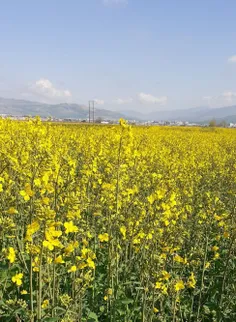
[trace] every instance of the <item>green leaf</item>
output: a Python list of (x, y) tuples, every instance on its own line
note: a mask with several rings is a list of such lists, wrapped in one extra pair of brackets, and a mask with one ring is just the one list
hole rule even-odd
[(90, 312), (88, 316), (88, 322), (98, 322), (98, 315), (97, 317), (96, 313), (92, 312)]
[(120, 316), (122, 316), (126, 315), (126, 311), (119, 309), (117, 309), (117, 313), (118, 312)]
[(204, 311), (205, 314), (209, 315), (211, 312), (208, 306), (204, 305), (203, 307)]
[(99, 312), (104, 312), (105, 311), (105, 307), (104, 306), (100, 306), (99, 310), (101, 311)]
[(131, 304), (135, 301), (132, 299), (127, 299), (129, 298), (121, 300), (121, 303), (126, 305)]

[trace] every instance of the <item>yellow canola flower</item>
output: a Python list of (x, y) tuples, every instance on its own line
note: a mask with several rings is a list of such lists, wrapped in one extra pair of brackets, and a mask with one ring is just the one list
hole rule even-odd
[(99, 234), (98, 237), (101, 243), (102, 242), (108, 242), (109, 241), (109, 237), (108, 233), (103, 233), (105, 234)]
[(162, 275), (164, 280), (168, 281), (169, 280), (171, 276), (170, 273), (169, 273), (166, 271), (162, 271)]
[(167, 293), (167, 285), (166, 285), (159, 281), (158, 280), (155, 284), (155, 289), (160, 290), (161, 293), (166, 295)]
[(35, 233), (40, 229), (40, 225), (39, 220), (38, 222), (37, 220), (33, 222), (27, 226), (25, 241), (33, 242), (32, 241), (33, 239), (32, 238)]
[(126, 236), (126, 232), (127, 230), (125, 226), (121, 226), (120, 229), (120, 231), (123, 237), (124, 240)]
[(53, 258), (51, 257), (47, 257), (46, 259), (48, 264), (51, 264), (53, 260)]
[(41, 185), (41, 180), (39, 178), (35, 178), (37, 179), (34, 179), (34, 184), (37, 188), (38, 187)]
[(224, 238), (229, 238), (229, 233), (228, 232), (224, 232), (223, 234)]
[(192, 272), (188, 280), (187, 285), (189, 288), (195, 288), (196, 284), (196, 280), (193, 272)]
[(14, 207), (10, 207), (7, 212), (9, 214), (13, 215), (14, 214), (18, 214), (18, 212)]
[(83, 263), (80, 263), (78, 267), (80, 268), (78, 269), (82, 269), (81, 270), (87, 267), (87, 264), (85, 262), (81, 262)]
[(39, 257), (37, 256), (35, 257), (34, 258), (34, 259), (32, 263), (33, 271), (35, 272), (39, 272), (39, 263), (40, 265)]
[(12, 277), (12, 282), (16, 284), (17, 286), (21, 286), (22, 284), (23, 273), (18, 273), (20, 274), (16, 274), (16, 275)]
[(50, 241), (44, 240), (43, 243), (43, 247), (44, 247), (51, 251), (54, 250), (54, 246)]
[(25, 295), (29, 293), (25, 290), (23, 290), (19, 293), (21, 293), (21, 295)]
[(44, 197), (43, 199), (42, 197), (42, 204), (47, 205), (49, 205), (50, 199), (48, 197)]
[(157, 289), (161, 289), (163, 285), (161, 282), (156, 282), (155, 287)]
[(73, 267), (72, 265), (68, 271), (68, 273), (76, 272), (77, 268), (74, 264)]
[(76, 241), (74, 242), (72, 242), (67, 245), (64, 249), (65, 254), (67, 254), (67, 255), (71, 253), (78, 247), (79, 243)]
[(122, 127), (127, 128), (128, 126), (127, 121), (121, 118), (119, 121), (119, 123)]
[(210, 262), (207, 262), (205, 266), (205, 269), (208, 269), (210, 266), (211, 265)]
[(34, 192), (31, 188), (30, 184), (26, 184), (25, 187), (25, 189), (20, 191), (20, 195), (24, 198), (25, 201), (29, 201), (32, 196), (34, 196)]
[(62, 255), (59, 255), (59, 256), (55, 258), (55, 263), (57, 264), (61, 264), (65, 263), (65, 262), (62, 257)]
[(185, 258), (183, 258), (177, 254), (174, 256), (174, 261), (178, 263), (188, 264), (187, 263), (187, 259)]
[(58, 236), (59, 238), (62, 234), (62, 231), (58, 230), (55, 229), (55, 226), (51, 226), (47, 228), (46, 227), (45, 234), (45, 239), (43, 242), (43, 246), (49, 250), (51, 251), (54, 250), (55, 247), (62, 248), (63, 246), (61, 242), (59, 241)]
[(95, 262), (89, 257), (87, 260), (88, 267), (93, 268), (91, 269), (95, 269)]
[(110, 287), (109, 290), (108, 288), (106, 292), (107, 294), (108, 295), (112, 295), (113, 293), (112, 289)]
[(66, 230), (65, 232), (66, 234), (78, 232), (78, 227), (72, 223), (74, 222), (72, 221), (68, 221), (70, 222), (66, 222), (65, 221), (64, 226)]
[(51, 226), (47, 228), (46, 228), (45, 232), (45, 236), (47, 240), (51, 240), (51, 239), (60, 237), (62, 235), (62, 231), (58, 230), (57, 231), (54, 225)]
[(24, 199), (25, 201), (29, 201), (30, 200), (30, 196), (28, 195), (27, 194), (23, 189), (22, 191), (21, 189), (20, 194)]
[(174, 287), (176, 292), (180, 292), (179, 291), (184, 289), (185, 288), (184, 283), (182, 280), (178, 280), (175, 284)]
[(49, 300), (47, 299), (45, 300), (44, 300), (41, 306), (44, 310), (45, 309), (49, 306)]
[(9, 247), (8, 250), (8, 254), (7, 259), (11, 262), (9, 263), (14, 263), (16, 258), (16, 256), (15, 251), (13, 247)]

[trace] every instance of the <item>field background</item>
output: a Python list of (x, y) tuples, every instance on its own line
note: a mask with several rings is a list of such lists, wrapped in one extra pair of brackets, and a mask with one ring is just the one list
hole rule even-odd
[(43, 123), (37, 118), (26, 122), (17, 122), (9, 120), (0, 120), (0, 321), (89, 321), (129, 322), (180, 321), (236, 321), (235, 254), (236, 220), (235, 216), (236, 170), (235, 158), (236, 146), (236, 130), (207, 128), (129, 127), (122, 119), (120, 126), (73, 125)]

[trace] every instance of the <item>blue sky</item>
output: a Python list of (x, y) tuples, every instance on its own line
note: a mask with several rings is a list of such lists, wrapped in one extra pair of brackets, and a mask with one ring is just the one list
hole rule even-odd
[(8, 0), (1, 2), (0, 19), (0, 38), (1, 42), (0, 59), (0, 96), (26, 99), (52, 103), (63, 102), (73, 102), (87, 104), (88, 99), (95, 99), (98, 106), (109, 109), (123, 110), (132, 109), (143, 112), (155, 110), (187, 108), (208, 105), (212, 107), (218, 107), (236, 104), (236, 0), (230, 0), (43, 0), (39, 1), (25, 0)]

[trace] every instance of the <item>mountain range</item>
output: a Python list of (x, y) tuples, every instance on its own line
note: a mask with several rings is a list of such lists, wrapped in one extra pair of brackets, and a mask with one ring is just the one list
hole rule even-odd
[(144, 114), (132, 110), (126, 111), (122, 111), (122, 114), (126, 115), (131, 118), (134, 118), (142, 120), (167, 121), (185, 121), (197, 123), (201, 123), (208, 122), (213, 119), (217, 121), (225, 121), (229, 123), (232, 122), (236, 122), (236, 106), (230, 106), (226, 107), (218, 108), (203, 107), (199, 107), (187, 109), (170, 110), (166, 110), (154, 111), (150, 113)]
[[(200, 123), (214, 119), (218, 121), (236, 122), (236, 105), (226, 107), (218, 108), (200, 107), (188, 109), (172, 110), (165, 110), (155, 111), (146, 114), (131, 110), (124, 110), (120, 112), (97, 108), (95, 110), (95, 119), (100, 118), (114, 120), (121, 118), (149, 121), (184, 121)], [(38, 115), (42, 117), (48, 117), (80, 119), (84, 119), (88, 118), (89, 111), (87, 106), (78, 104), (63, 103), (59, 104), (48, 104), (17, 99), (0, 98), (0, 114), (17, 115), (28, 115), (33, 116)]]
[[(87, 106), (76, 104), (60, 103), (62, 104), (48, 104), (37, 102), (32, 102), (32, 101), (16, 99), (0, 98), (0, 114), (16, 115), (23, 116), (34, 116), (38, 115), (42, 117), (53, 117), (67, 119), (86, 119), (89, 115), (89, 111)], [(126, 116), (119, 113), (104, 109), (97, 109), (96, 107), (95, 112), (96, 110), (95, 117), (98, 118), (115, 120)], [(91, 116), (92, 118), (92, 111)]]

